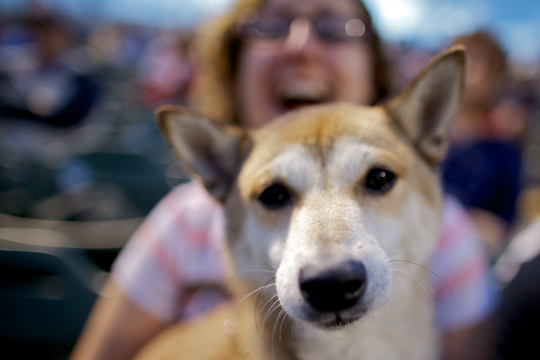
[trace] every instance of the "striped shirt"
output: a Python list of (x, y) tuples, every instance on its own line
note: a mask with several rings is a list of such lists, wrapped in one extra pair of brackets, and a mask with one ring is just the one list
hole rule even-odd
[[(200, 285), (223, 283), (223, 265), (221, 254), (225, 241), (224, 210), (200, 185), (192, 182), (173, 189), (152, 211), (132, 237), (115, 262), (112, 274), (114, 280), (131, 301), (146, 312), (165, 322), (173, 322), (206, 311), (225, 299), (222, 293)], [(430, 263), (430, 269), (433, 274), (431, 287), (434, 291), (437, 325), (442, 329), (452, 330), (469, 326), (483, 319), (493, 311), (497, 300), (495, 284), (487, 265), (487, 257), (482, 244), (465, 210), (458, 201), (449, 196), (445, 196), (443, 213), (444, 223), (439, 243)], [(200, 291), (192, 291), (199, 288), (207, 289)]]

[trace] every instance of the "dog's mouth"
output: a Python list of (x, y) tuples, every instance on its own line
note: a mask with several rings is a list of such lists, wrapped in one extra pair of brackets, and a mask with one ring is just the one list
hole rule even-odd
[(366, 304), (362, 303), (348, 309), (342, 311), (326, 312), (317, 311), (305, 303), (300, 309), (293, 310), (291, 313), (282, 303), (282, 307), (292, 319), (300, 321), (325, 331), (332, 331), (346, 328), (360, 321), (370, 312), (370, 308)]
[(345, 316), (339, 313), (334, 313), (332, 318), (315, 324), (325, 330), (338, 330), (349, 326), (353, 324), (362, 318), (364, 314), (363, 313), (357, 314), (354, 316)]

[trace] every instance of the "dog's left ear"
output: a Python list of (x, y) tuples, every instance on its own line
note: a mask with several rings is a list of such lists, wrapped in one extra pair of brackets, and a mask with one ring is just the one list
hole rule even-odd
[(249, 150), (251, 142), (247, 132), (237, 127), (225, 125), (207, 118), (202, 115), (183, 107), (167, 105), (158, 108), (155, 113), (155, 117), (160, 129), (177, 157), (184, 171), (194, 180), (201, 182), (209, 193), (220, 201), (224, 201), (246, 155)]
[(434, 59), (412, 82), (399, 96), (392, 100), (385, 106), (390, 114), (417, 148), (433, 166), (443, 160), (449, 145), (452, 125), (461, 105), (463, 91), (465, 58), (465, 52), (462, 47), (456, 46), (451, 48)]

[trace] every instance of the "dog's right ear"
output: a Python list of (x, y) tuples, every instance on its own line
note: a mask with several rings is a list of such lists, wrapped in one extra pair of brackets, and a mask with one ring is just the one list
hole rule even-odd
[(386, 108), (397, 123), (429, 163), (436, 165), (442, 161), (446, 153), (450, 140), (451, 128), (460, 108), (463, 92), (465, 60), (465, 53), (463, 47), (455, 46), (444, 52), (434, 59), (411, 83), (399, 96), (388, 103)]
[(154, 114), (161, 131), (177, 157), (184, 171), (194, 180), (201, 182), (210, 194), (220, 201), (224, 201), (250, 147), (251, 141), (246, 131), (238, 127), (229, 126), (216, 122), (186, 108), (176, 106), (166, 105), (158, 108)]

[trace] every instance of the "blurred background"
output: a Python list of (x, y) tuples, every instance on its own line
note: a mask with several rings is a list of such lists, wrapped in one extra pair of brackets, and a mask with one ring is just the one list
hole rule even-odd
[[(194, 80), (193, 71), (196, 62), (190, 50), (194, 27), (228, 8), (232, 0), (0, 0), (0, 347), (17, 349), (18, 358), (65, 359), (77, 337), (115, 257), (146, 214), (174, 186), (188, 180), (172, 158), (153, 121), (153, 108), (164, 103), (185, 104), (187, 92)], [(513, 228), (540, 213), (540, 37), (540, 1), (533, 0), (366, 0), (391, 56), (397, 89), (417, 74), (431, 57), (457, 36), (480, 29), (489, 31), (503, 46), (509, 60), (510, 77), (497, 111), (490, 121), (491, 134), (515, 145), (520, 150), (522, 178)]]

